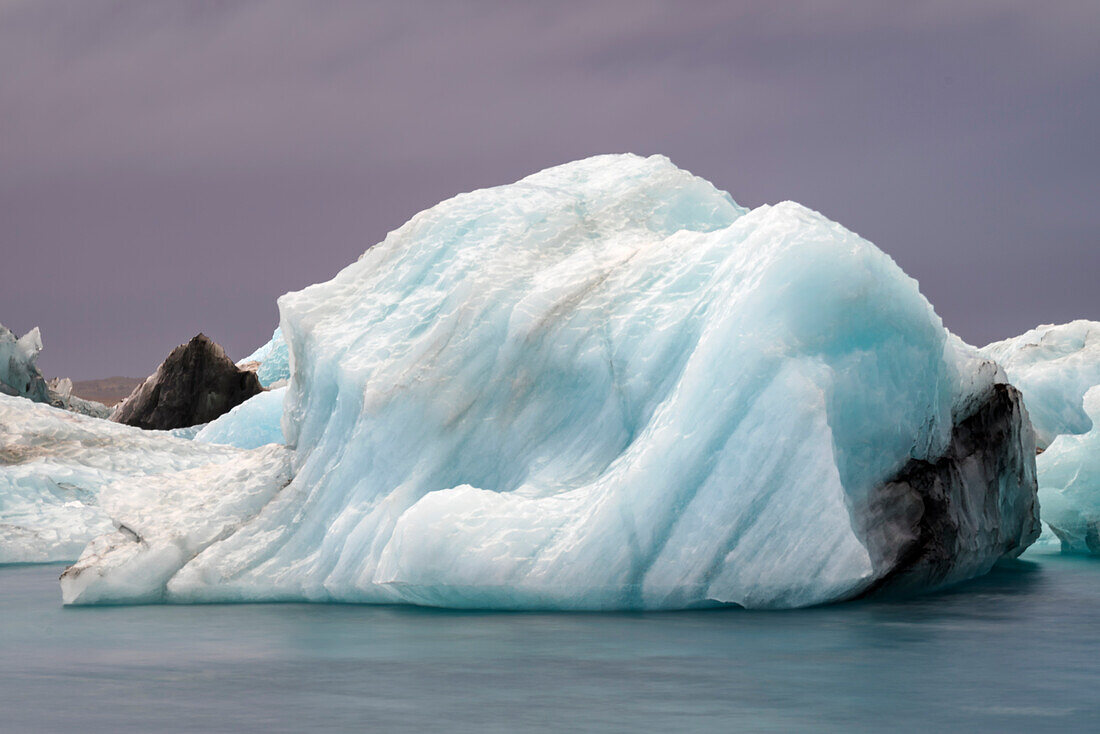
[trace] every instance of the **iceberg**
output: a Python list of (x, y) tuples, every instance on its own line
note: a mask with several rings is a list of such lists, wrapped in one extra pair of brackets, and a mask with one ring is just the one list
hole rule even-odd
[(1039, 491), (1043, 520), (1058, 539), (1064, 552), (1100, 554), (1100, 385), (1090, 388), (1083, 398), (1083, 409), (1092, 420), (1092, 429), (1082, 435), (1063, 434), (1057, 437), (1037, 459)]
[(37, 366), (37, 358), (43, 346), (39, 329), (35, 327), (21, 337), (16, 337), (12, 331), (0, 324), (0, 394), (25, 397), (37, 402), (46, 403), (82, 414), (105, 419), (110, 413), (110, 409), (102, 404), (72, 395), (72, 382), (67, 378), (53, 379), (47, 383)]
[(1061, 434), (1085, 434), (1093, 425), (1082, 404), (1084, 393), (1093, 386), (1100, 384), (1100, 322), (1077, 320), (1063, 325), (1042, 325), (1019, 336), (984, 346), (980, 351), (983, 357), (996, 361), (1003, 367), (1011, 383), (1022, 392), (1035, 432), (1037, 446), (1044, 450)]
[(98, 418), (108, 418), (111, 412), (111, 408), (99, 402), (85, 399), (73, 394), (73, 384), (70, 378), (54, 378), (48, 381), (48, 401), (51, 405), (85, 415)]
[[(681, 609), (721, 604), (784, 609), (847, 599), (886, 589), (926, 590), (978, 575), (1002, 558), (1018, 556), (1039, 534), (1033, 440), (1019, 395), (998, 367), (949, 334), (912, 279), (872, 243), (791, 201), (747, 211), (726, 193), (659, 156), (609, 155), (547, 169), (510, 185), (462, 194), (418, 214), (329, 281), (280, 297), (280, 326), (291, 380), (282, 399), (285, 444), (242, 451), (228, 464), (114, 482), (100, 497), (114, 528), (94, 540), (61, 579), (65, 603), (283, 601), (401, 602), (435, 606), (516, 609)], [(226, 419), (226, 435), (243, 435), (244, 411)]]
[(0, 324), (0, 394), (23, 396), (38, 402), (49, 402), (48, 386), (38, 369), (36, 362), (43, 345), (39, 329), (35, 328), (18, 338), (12, 331)]
[(239, 367), (254, 366), (260, 383), (266, 388), (273, 387), (290, 378), (289, 350), (281, 329), (277, 327), (274, 331), (270, 340), (252, 353), (237, 363)]
[(195, 434), (194, 441), (229, 445), (250, 450), (268, 444), (284, 444), (285, 440), (281, 425), (283, 410), (283, 402), (287, 389), (283, 387), (257, 394), (218, 418), (208, 423)]
[(985, 357), (997, 361), (1005, 370), (1012, 384), (1021, 391), (1033, 424), (1037, 447), (1044, 451), (1037, 459), (1038, 480), (1043, 522), (1048, 526), (1039, 543), (1046, 548), (1058, 548), (1073, 553), (1100, 553), (1097, 531), (1100, 518), (1100, 469), (1094, 457), (1099, 444), (1096, 437), (1097, 397), (1092, 397), (1092, 408), (1086, 395), (1100, 383), (1100, 321), (1077, 320), (1063, 325), (1042, 325), (1019, 336), (988, 345), (979, 351)]
[(107, 510), (99, 502), (101, 491), (115, 481), (129, 477), (140, 477), (152, 488), (160, 485), (154, 476), (212, 464), (225, 464), (246, 453), (229, 447), (197, 443), (73, 413), (18, 397), (0, 395), (0, 563), (54, 562), (75, 560), (91, 539), (115, 529)]

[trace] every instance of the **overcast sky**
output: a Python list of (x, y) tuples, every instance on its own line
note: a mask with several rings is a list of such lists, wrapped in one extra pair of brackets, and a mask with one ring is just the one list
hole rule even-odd
[(918, 281), (949, 327), (974, 344), (1007, 337), (1039, 323), (1100, 317), (1100, 2), (781, 3), (642, 2), (176, 2), (0, 2), (0, 322), (21, 333), (38, 324), (46, 346), (39, 363), (48, 377), (145, 376), (176, 346), (202, 330), (239, 358), (266, 340), (277, 321), (276, 296), (328, 278), (418, 211), (461, 191), (505, 183), (547, 166), (602, 152), (662, 153), (751, 206), (793, 198), (874, 241)]

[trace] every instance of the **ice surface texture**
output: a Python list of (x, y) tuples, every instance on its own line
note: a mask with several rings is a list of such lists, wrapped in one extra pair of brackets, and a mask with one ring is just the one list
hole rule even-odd
[(277, 444), (285, 443), (281, 423), (283, 411), (283, 401), (288, 388), (284, 387), (273, 390), (266, 391), (254, 396), (208, 424), (196, 433), (194, 440), (201, 442), (224, 444), (249, 449), (272, 443)]
[(48, 386), (35, 364), (42, 347), (40, 332), (37, 327), (28, 332), (21, 337), (17, 337), (12, 331), (0, 324), (0, 394), (24, 396), (39, 402), (49, 402)]
[(1094, 425), (1082, 407), (1082, 398), (1088, 389), (1100, 383), (1100, 322), (1079, 320), (1061, 325), (1043, 325), (1016, 337), (988, 345), (980, 350), (982, 355), (1001, 364), (1013, 385), (1022, 392), (1035, 432), (1037, 445), (1044, 449), (1060, 434), (1084, 434)]
[(270, 387), (290, 377), (289, 350), (280, 328), (275, 328), (271, 340), (237, 363), (241, 366), (251, 363), (258, 363), (257, 376), (264, 387)]
[(988, 345), (980, 350), (983, 355), (1000, 363), (1014, 385), (1021, 390), (1034, 427), (1037, 446), (1049, 450), (1037, 459), (1043, 520), (1051, 527), (1050, 540), (1060, 543), (1063, 551), (1100, 553), (1100, 541), (1096, 538), (1100, 517), (1100, 465), (1095, 457), (1100, 444), (1096, 437), (1096, 409), (1089, 410), (1084, 400), (1087, 391), (1100, 383), (1100, 322), (1079, 320), (1061, 325), (1042, 325), (1017, 337)]
[(20, 396), (95, 417), (108, 417), (110, 409), (99, 403), (72, 395), (72, 381), (66, 378), (45, 381), (37, 366), (37, 358), (43, 346), (39, 329), (35, 328), (19, 337), (0, 323), (0, 394)]
[(212, 544), (229, 535), (251, 519), (289, 483), (289, 452), (279, 446), (272, 445), (233, 456), (233, 460), (199, 465), (192, 469), (155, 477), (154, 481), (139, 477), (122, 479), (104, 488), (100, 495), (100, 507), (113, 518), (126, 517), (127, 523), (116, 523), (115, 528), (94, 539), (87, 547), (76, 564), (63, 572), (62, 587), (66, 598), (78, 598), (84, 603), (123, 601), (129, 603), (164, 601), (164, 586), (180, 567)]
[(65, 561), (75, 559), (90, 539), (113, 529), (108, 515), (98, 502), (101, 490), (112, 482), (125, 477), (145, 476), (149, 488), (159, 487), (158, 481), (147, 479), (151, 475), (174, 472), (202, 465), (225, 462), (246, 453), (224, 446), (202, 444), (76, 414), (18, 397), (0, 396), (0, 563)]
[(1092, 429), (1084, 435), (1061, 435), (1054, 440), (1046, 451), (1037, 458), (1039, 485), (1043, 519), (1060, 540), (1064, 551), (1100, 555), (1100, 385), (1090, 389), (1084, 396), (1083, 409), (1092, 421)]
[(108, 512), (122, 531), (100, 537), (61, 581), (66, 602), (299, 600), (415, 603), (456, 607), (600, 609), (681, 608), (727, 602), (752, 607), (791, 607), (851, 598), (892, 579), (925, 588), (983, 572), (1004, 555), (1016, 555), (1037, 536), (1033, 445), (1014, 389), (994, 385), (1004, 375), (948, 334), (914, 282), (873, 245), (809, 209), (790, 202), (746, 211), (725, 194), (660, 157), (601, 156), (542, 171), (514, 184), (457, 196), (417, 215), (328, 282), (280, 298), (281, 322), (292, 373), (282, 424), (294, 456), (276, 446), (258, 450), (233, 463), (238, 477), (213, 480), (202, 469), (171, 479), (161, 500), (155, 486), (137, 479), (112, 485)]

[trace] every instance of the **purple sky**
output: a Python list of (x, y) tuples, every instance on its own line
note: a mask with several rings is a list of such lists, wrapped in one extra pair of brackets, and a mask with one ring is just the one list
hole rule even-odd
[(950, 328), (976, 344), (1013, 335), (1038, 323), (1100, 317), (1100, 2), (981, 2), (785, 4), (600, 2), (178, 3), (18, 0), (0, 4), (0, 322), (20, 333), (38, 324), (47, 344), (39, 363), (48, 377), (145, 376), (177, 345), (202, 330), (239, 358), (264, 341), (277, 322), (276, 296), (328, 278), (412, 214), (458, 192), (512, 181), (540, 168), (601, 152), (663, 153), (751, 206), (794, 198), (873, 240), (915, 278)]

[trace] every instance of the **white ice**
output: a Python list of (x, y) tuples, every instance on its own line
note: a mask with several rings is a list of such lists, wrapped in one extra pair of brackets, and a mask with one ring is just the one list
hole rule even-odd
[(1083, 409), (1092, 421), (1091, 431), (1081, 435), (1064, 434), (1057, 437), (1037, 459), (1039, 493), (1043, 519), (1062, 543), (1062, 550), (1078, 553), (1090, 553), (1100, 555), (1100, 385), (1090, 389), (1084, 396)]
[(280, 328), (276, 328), (269, 341), (236, 364), (245, 365), (249, 363), (258, 363), (257, 376), (264, 387), (270, 387), (290, 378), (289, 350)]
[[(883, 575), (860, 533), (869, 493), (914, 459), (935, 459), (947, 446), (953, 427), (1002, 374), (949, 336), (913, 280), (875, 246), (810, 209), (788, 202), (747, 211), (726, 194), (659, 157), (601, 156), (542, 171), (515, 184), (460, 195), (419, 214), (329, 281), (279, 299), (290, 378), (282, 423), (291, 451), (273, 446), (241, 453), (225, 470), (196, 469), (174, 477), (118, 482), (102, 503), (119, 529), (97, 539), (62, 581), (65, 602), (301, 600), (404, 602), (461, 607), (601, 609), (681, 608), (727, 602), (752, 607), (793, 607), (853, 597)], [(1005, 508), (1028, 507), (1026, 488), (1004, 481), (996, 501)], [(1004, 517), (1005, 532), (1026, 546), (1033, 518)], [(968, 572), (986, 570), (1002, 552), (975, 547)]]
[(1060, 434), (1083, 434), (1093, 426), (1082, 405), (1082, 398), (1088, 389), (1100, 383), (1100, 322), (1078, 320), (1066, 324), (1040, 326), (1016, 337), (988, 345), (979, 351), (984, 357), (997, 361), (1005, 370), (1012, 384), (1022, 392), (1034, 428), (1038, 447), (1045, 448)]
[(283, 408), (283, 401), (288, 388), (282, 387), (257, 394), (203, 427), (194, 435), (194, 440), (201, 442), (231, 445), (239, 448), (252, 449), (268, 444), (285, 444), (281, 423)]
[(103, 511), (112, 517), (125, 517), (127, 521), (97, 536), (63, 578), (65, 593), (86, 603), (123, 600), (134, 603), (164, 601), (164, 586), (179, 567), (211, 544), (229, 535), (252, 518), (286, 486), (289, 480), (289, 452), (274, 444), (255, 451), (241, 452), (231, 460), (198, 465), (192, 469), (154, 477), (132, 477), (120, 479), (101, 490), (99, 503)]
[(151, 489), (160, 486), (150, 475), (168, 473), (203, 465), (229, 461), (245, 453), (228, 447), (201, 444), (81, 415), (19, 397), (0, 396), (0, 563), (50, 562), (76, 559), (89, 540), (112, 529), (110, 517), (99, 502), (100, 491), (115, 480), (127, 477), (141, 477)]
[(36, 365), (38, 356), (43, 346), (39, 330), (36, 326), (21, 337), (17, 337), (12, 331), (0, 324), (0, 394), (23, 396), (41, 402), (47, 402), (49, 397), (46, 384)]
[(37, 402), (47, 403), (83, 414), (105, 419), (110, 413), (110, 409), (99, 403), (81, 398), (72, 394), (72, 381), (66, 377), (46, 381), (37, 366), (37, 360), (43, 345), (40, 332), (37, 326), (18, 339), (12, 331), (0, 324), (0, 394), (26, 397)]

